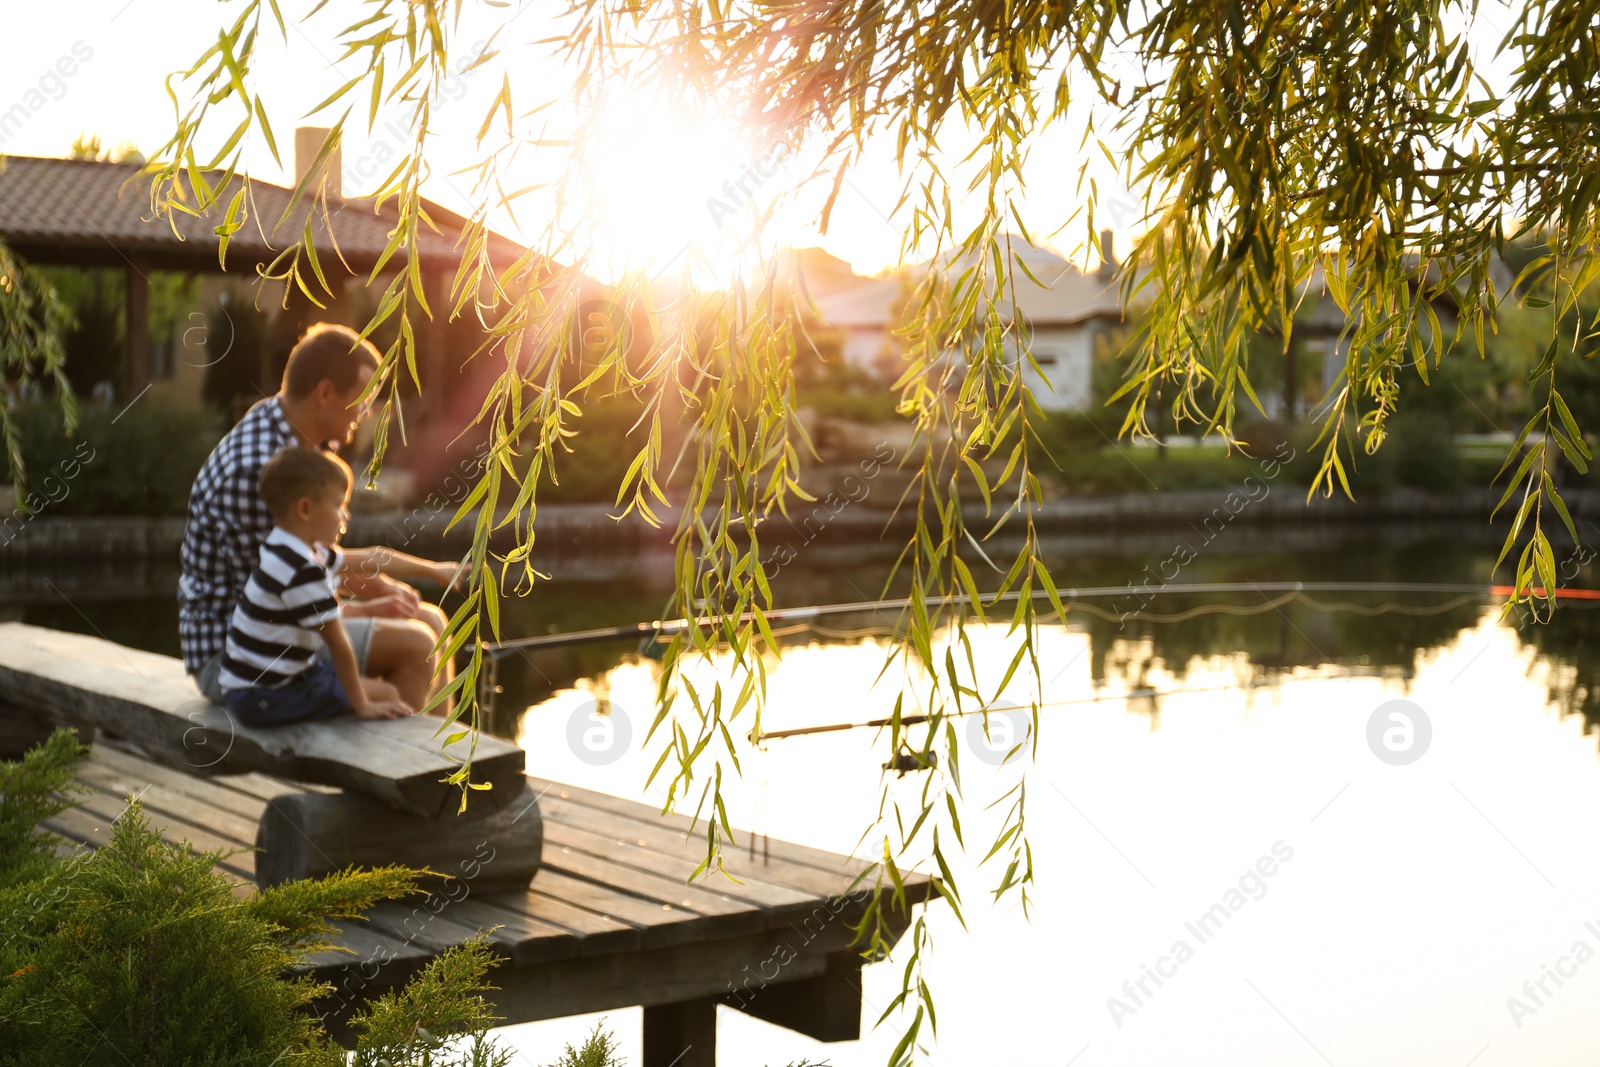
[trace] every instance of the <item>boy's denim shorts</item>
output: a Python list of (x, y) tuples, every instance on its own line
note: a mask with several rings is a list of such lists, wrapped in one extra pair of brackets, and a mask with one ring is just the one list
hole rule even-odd
[(250, 687), (231, 690), (225, 694), (225, 705), (241, 724), (253, 727), (275, 726), (294, 722), (330, 719), (351, 711), (349, 702), (332, 664), (318, 660), (304, 673), (280, 688)]
[[(342, 619), (355, 655), (358, 669), (363, 675), (367, 675), (367, 663), (376, 619), (372, 617), (360, 617), (353, 619)], [(199, 672), (192, 676), (201, 693), (211, 702), (221, 704), (226, 703), (225, 696), (220, 687), (220, 677), (222, 652), (218, 651), (208, 659)], [(316, 654), (319, 660), (331, 662), (326, 644), (321, 643)]]

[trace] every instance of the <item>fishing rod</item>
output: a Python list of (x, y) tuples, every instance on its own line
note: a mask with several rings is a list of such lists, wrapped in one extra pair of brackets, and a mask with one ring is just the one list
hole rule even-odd
[[(992, 715), (1015, 711), (1030, 711), (1036, 706), (1040, 709), (1138, 700), (1284, 686), (1296, 682), (1386, 678), (1383, 671), (1368, 669), (1351, 669), (1337, 674), (1271, 677), (1207, 686), (1167, 689), (1145, 686), (1122, 692), (1059, 700), (1040, 701), (1035, 704), (997, 704), (942, 712), (941, 719), (963, 718), (983, 714)], [(856, 722), (832, 723), (765, 732), (750, 737), (753, 743), (867, 728), (888, 728), (898, 721), (891, 716)], [(899, 716), (898, 723), (903, 727), (925, 723), (935, 718), (930, 713), (916, 713)]]
[[(1074, 600), (1127, 596), (1141, 599), (1157, 595), (1325, 592), (1371, 592), (1475, 594), (1493, 597), (1513, 595), (1513, 586), (1429, 583), (1336, 582), (1171, 583), (1156, 587), (1106, 586), (1058, 590), (1063, 605)], [(725, 621), (715, 616), (703, 616), (693, 619), (664, 620), (521, 638), (483, 644), (483, 651), (493, 662), (510, 655), (532, 651), (614, 641), (671, 638), (692, 628), (711, 629)], [(911, 597), (774, 609), (763, 614), (768, 623), (798, 622), (835, 615), (904, 610), (915, 604)], [(1600, 600), (1600, 590), (1556, 588), (1557, 599)], [(983, 601), (986, 607), (1016, 602), (1022, 595), (1016, 591)], [(972, 598), (965, 593), (936, 598), (939, 604), (971, 604)], [(1047, 590), (1032, 590), (1030, 600), (1048, 599)], [(743, 613), (738, 620), (741, 624), (755, 621), (756, 613)], [(1533, 591), (1543, 596), (1543, 589)]]

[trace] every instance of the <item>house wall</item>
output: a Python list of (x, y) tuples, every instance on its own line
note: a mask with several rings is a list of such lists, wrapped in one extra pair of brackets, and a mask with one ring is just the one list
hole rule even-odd
[(1096, 330), (1091, 323), (1063, 327), (1035, 327), (1030, 348), (1045, 377), (1041, 378), (1030, 366), (1024, 365), (1024, 379), (1040, 407), (1048, 411), (1087, 411), (1093, 402), (1091, 373), (1093, 348)]
[(879, 371), (883, 355), (892, 350), (892, 339), (887, 329), (875, 326), (863, 327), (850, 327), (845, 330), (841, 356), (846, 365), (872, 373)]
[(208, 274), (199, 276), (193, 295), (192, 307), (171, 326), (170, 336), (151, 336), (151, 397), (183, 408), (201, 405), (206, 365), (210, 360), (207, 336), (209, 325), (207, 313), (217, 302), (218, 295), (225, 285), (222, 276)]
[[(1023, 368), (1024, 379), (1039, 406), (1047, 411), (1090, 411), (1093, 405), (1092, 362), (1095, 344), (1101, 332), (1100, 326), (1093, 321), (1075, 325), (1034, 327), (1030, 349), (1043, 377), (1024, 361)], [(1009, 359), (1019, 359), (1015, 342), (1007, 341)], [(952, 350), (947, 354), (952, 358), (961, 358)]]

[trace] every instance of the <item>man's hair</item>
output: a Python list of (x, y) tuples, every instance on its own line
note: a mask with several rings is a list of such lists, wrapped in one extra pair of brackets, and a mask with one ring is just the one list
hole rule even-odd
[(282, 449), (269, 460), (262, 470), (258, 483), (261, 496), (276, 521), (291, 513), (294, 506), (300, 499), (317, 496), (328, 489), (337, 487), (342, 493), (353, 485), (353, 476), (347, 464), (337, 456), (311, 448), (291, 446)]
[(382, 359), (375, 346), (349, 327), (330, 323), (316, 323), (311, 326), (290, 352), (283, 376), (283, 389), (291, 399), (301, 399), (309, 395), (321, 381), (329, 380), (340, 393), (349, 392), (357, 383), (361, 368), (377, 369)]

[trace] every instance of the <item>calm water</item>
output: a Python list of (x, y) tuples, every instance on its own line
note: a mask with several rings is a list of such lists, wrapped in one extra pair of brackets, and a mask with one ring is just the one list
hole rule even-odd
[[(1298, 603), (1255, 614), (1204, 614), (1182, 622), (1114, 622), (1079, 613), (1041, 633), (1044, 697), (1037, 759), (1002, 764), (980, 736), (961, 730), (966, 839), (974, 852), (955, 866), (966, 896), (969, 932), (940, 904), (929, 909), (935, 944), (926, 975), (940, 1001), (931, 1063), (1469, 1065), (1592, 1064), (1600, 1050), (1591, 1011), (1600, 983), (1600, 762), (1592, 726), (1600, 698), (1596, 614), (1574, 607), (1544, 629), (1502, 625), (1489, 605), (1438, 595), (1318, 595), (1373, 610), (1388, 600), (1416, 614), (1365, 614)], [(507, 661), (495, 727), (525, 744), (534, 774), (660, 803), (642, 784), (656, 755), (637, 746), (652, 713), (656, 665), (624, 645)], [(887, 736), (859, 729), (768, 742), (728, 789), (733, 822), (824, 849), (851, 851), (878, 808)], [(1177, 581), (1305, 581), (1488, 582), (1494, 549), (1478, 531), (1387, 528), (1372, 542), (1238, 529), (1186, 567)], [(766, 730), (872, 719), (920, 681), (895, 669), (879, 679), (887, 646), (870, 615), (830, 621), (830, 633), (795, 632), (770, 667)], [(172, 650), (171, 574), (32, 573), (0, 580), (10, 616)], [(517, 631), (535, 633), (649, 619), (661, 612), (669, 560), (549, 560), (555, 580), (516, 612)], [(720, 1062), (779, 1065), (802, 1059), (878, 1067), (899, 1035), (891, 1022), (856, 1044), (824, 1045), (722, 1009)], [(1010, 898), (995, 907), (986, 898), (1001, 871), (976, 865), (999, 823), (981, 810), (1025, 774), (1036, 881), (1031, 922)], [(879, 595), (885, 562), (879, 554), (820, 551), (786, 568), (780, 595), (789, 603), (835, 602)], [(1171, 554), (1173, 535), (1054, 545), (1063, 586), (1121, 585)], [(1379, 759), (1368, 737), (1375, 711), (1391, 700), (1431, 735), (1407, 765)], [(544, 1063), (593, 1024), (581, 1018), (508, 1029), (531, 1063)], [(980, 679), (991, 689), (1010, 657), (1003, 632), (974, 633)], [(864, 972), (868, 1023), (897, 990), (899, 956)], [(600, 706), (609, 710), (608, 736), (633, 735), (616, 753), (569, 742)], [(1161, 598), (1150, 610), (1174, 613), (1223, 602), (1247, 612), (1261, 597)], [(636, 1050), (638, 1011), (609, 1012), (606, 1024)], [(915, 806), (922, 775), (887, 780), (891, 798)], [(720, 661), (697, 668), (705, 679), (728, 670)], [(1026, 701), (1025, 679), (1007, 693)]]

